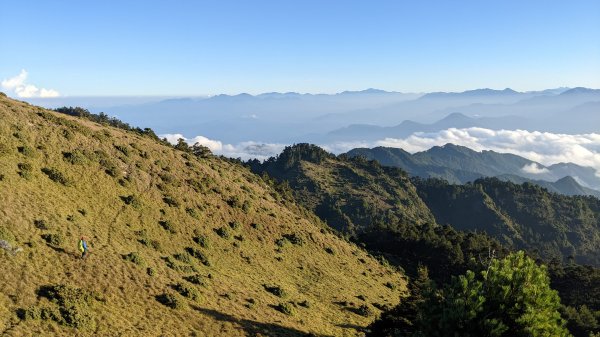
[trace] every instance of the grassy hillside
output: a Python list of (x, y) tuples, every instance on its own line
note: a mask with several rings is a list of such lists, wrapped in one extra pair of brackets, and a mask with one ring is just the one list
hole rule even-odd
[[(374, 319), (380, 308), (397, 304), (406, 286), (402, 275), (381, 264), (360, 248), (335, 236), (315, 216), (287, 201), (258, 177), (239, 165), (212, 156), (201, 158), (158, 142), (150, 137), (59, 114), (0, 96), (0, 247), (0, 334), (8, 336), (34, 335), (91, 336), (299, 336), (308, 333), (319, 335), (354, 336)], [(91, 245), (91, 253), (85, 261), (78, 258), (77, 241), (83, 234)]]

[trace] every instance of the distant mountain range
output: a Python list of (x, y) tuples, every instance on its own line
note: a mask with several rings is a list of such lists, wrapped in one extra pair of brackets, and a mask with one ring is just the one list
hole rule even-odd
[(479, 126), (494, 129), (519, 129), (568, 133), (594, 132), (600, 123), (600, 90), (584, 88), (557, 88), (538, 91), (520, 92), (507, 88), (502, 90), (480, 89), (458, 92), (412, 93), (393, 92), (370, 88), (362, 91), (346, 91), (335, 94), (304, 94), (293, 92), (281, 93), (275, 92), (252, 95), (245, 93), (237, 95), (221, 95), (206, 97), (136, 98), (89, 98), (67, 97), (49, 99), (31, 98), (29, 102), (49, 107), (60, 105), (78, 105), (97, 113), (103, 111), (133, 125), (153, 128), (158, 134), (179, 133), (191, 137), (200, 135), (227, 143), (250, 141), (273, 143), (315, 142), (321, 139), (362, 140), (386, 135), (401, 137), (416, 131), (438, 130), (442, 128), (453, 127)]
[(387, 138), (404, 138), (416, 132), (434, 132), (451, 128), (460, 128), (479, 127), (493, 129), (513, 129), (522, 128), (534, 124), (530, 120), (516, 116), (488, 117), (469, 117), (461, 113), (455, 112), (438, 121), (428, 124), (415, 122), (410, 120), (406, 120), (396, 126), (386, 127), (373, 125), (359, 124), (350, 125), (346, 127), (334, 130), (321, 137), (318, 141), (340, 141), (361, 140), (365, 141), (374, 140), (379, 140)]
[(568, 195), (591, 195), (600, 197), (600, 178), (596, 176), (594, 168), (580, 166), (572, 163), (563, 163), (547, 166), (513, 154), (499, 153), (492, 151), (477, 152), (466, 147), (449, 144), (433, 147), (429, 150), (412, 154), (400, 148), (378, 147), (370, 149), (366, 148), (359, 148), (349, 151), (346, 155), (353, 157), (362, 156), (370, 160), (376, 160), (383, 165), (402, 168), (412, 175), (425, 178), (434, 177), (444, 179), (451, 183), (461, 184), (472, 181), (482, 177), (497, 177), (503, 180), (518, 183), (531, 182), (546, 188), (550, 191)]

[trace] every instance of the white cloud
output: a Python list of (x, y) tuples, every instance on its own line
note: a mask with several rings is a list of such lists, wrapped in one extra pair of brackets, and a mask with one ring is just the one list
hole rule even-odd
[(525, 173), (534, 174), (545, 174), (550, 172), (547, 168), (539, 166), (539, 165), (535, 163), (531, 163), (531, 164), (524, 165), (522, 169)]
[(23, 86), (28, 75), (28, 74), (23, 68), (19, 74), (11, 78), (3, 80), (1, 83), (2, 87), (8, 89), (13, 89), (13, 90), (18, 87)]
[[(584, 166), (593, 167), (600, 178), (600, 134), (583, 134), (575, 135), (519, 130), (495, 130), (480, 128), (470, 128), (460, 129), (453, 128), (430, 133), (416, 133), (404, 139), (398, 139), (388, 138), (372, 142), (361, 141), (345, 142), (338, 142), (319, 145), (328, 151), (338, 154), (359, 147), (371, 147), (381, 146), (401, 148), (412, 153), (427, 150), (434, 146), (440, 146), (450, 143), (468, 147), (476, 151), (491, 150), (501, 153), (510, 153), (515, 154), (547, 166), (562, 162), (569, 162)], [(227, 144), (201, 136), (188, 139), (180, 134), (161, 135), (174, 144), (178, 138), (185, 138), (189, 145), (197, 142), (210, 148), (214, 153), (235, 158), (240, 157), (245, 160), (253, 158), (263, 160), (280, 153), (287, 144), (265, 143), (250, 141), (234, 144)], [(547, 173), (547, 169), (534, 164), (523, 167), (523, 171), (532, 174), (542, 174)]]
[(425, 151), (433, 146), (440, 146), (450, 143), (465, 146), (477, 151), (488, 150), (504, 153), (512, 153), (542, 164), (546, 166), (562, 162), (569, 162), (584, 166), (594, 167), (600, 177), (600, 134), (593, 133), (589, 134), (578, 134), (574, 135), (522, 130), (494, 130), (479, 128), (472, 128), (460, 129), (453, 128), (431, 133), (416, 133), (404, 139), (395, 139), (389, 138), (371, 143), (372, 146), (400, 147), (409, 152)]
[(159, 136), (166, 139), (173, 144), (177, 143), (178, 139), (182, 138), (190, 145), (198, 143), (207, 147), (215, 154), (222, 155), (233, 158), (240, 158), (243, 160), (247, 160), (255, 158), (261, 160), (265, 160), (280, 153), (286, 145), (284, 144), (265, 143), (250, 141), (243, 142), (236, 144), (223, 144), (221, 141), (213, 140), (203, 136), (198, 136), (191, 138), (187, 138), (180, 134), (165, 134)]
[(59, 92), (53, 89), (39, 88), (37, 86), (27, 83), (28, 72), (23, 69), (19, 74), (11, 78), (5, 79), (0, 83), (3, 89), (12, 91), (18, 96), (16, 97), (25, 98), (40, 97), (44, 98), (51, 97), (56, 97), (61, 96)]

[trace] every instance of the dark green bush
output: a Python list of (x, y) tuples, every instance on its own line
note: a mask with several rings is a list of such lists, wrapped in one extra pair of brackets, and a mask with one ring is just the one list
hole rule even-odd
[(221, 227), (216, 229), (215, 230), (216, 234), (225, 239), (229, 239), (231, 236), (230, 232), (229, 231), (226, 227)]
[(87, 163), (87, 158), (83, 152), (79, 150), (76, 150), (72, 152), (63, 152), (63, 159), (67, 162), (74, 165), (82, 165), (86, 163)]
[(127, 196), (120, 196), (121, 200), (127, 205), (129, 205), (136, 209), (137, 209), (141, 207), (141, 202), (138, 196), (133, 195), (129, 195)]
[(197, 289), (192, 286), (187, 285), (182, 283), (178, 283), (174, 285), (173, 284), (173, 289), (177, 291), (180, 294), (185, 297), (195, 301), (199, 299), (200, 295)]
[(307, 301), (309, 300), (305, 300), (301, 302), (296, 303), (300, 306), (306, 308), (310, 308), (311, 306), (310, 302)]
[(396, 288), (396, 284), (393, 283), (388, 281), (388, 283), (387, 281), (384, 285), (390, 289), (393, 290), (397, 289)]
[(203, 277), (198, 274), (194, 274), (192, 275), (183, 277), (185, 278), (183, 279), (193, 284), (199, 285), (201, 286), (205, 286), (206, 284), (203, 278)]
[(131, 253), (123, 255), (122, 256), (123, 259), (127, 261), (129, 261), (137, 265), (143, 265), (144, 263), (144, 261), (140, 255), (136, 252), (131, 252)]
[(360, 305), (355, 311), (355, 313), (361, 316), (368, 317), (373, 315), (374, 313), (372, 309), (367, 305), (365, 304)]
[(164, 229), (168, 231), (173, 234), (176, 233), (176, 230), (173, 224), (168, 220), (161, 220), (160, 222), (159, 220), (159, 225)]
[(63, 243), (63, 238), (61, 234), (57, 233), (50, 233), (46, 234), (43, 234), (41, 237), (50, 245), (58, 247), (62, 245)]
[(234, 230), (240, 229), (241, 225), (240, 223), (236, 221), (233, 221), (229, 223), (230, 228)]
[(164, 293), (160, 295), (158, 295), (154, 298), (160, 303), (168, 307), (173, 309), (177, 309), (182, 307), (182, 305), (176, 295), (168, 293)]
[(127, 146), (123, 145), (114, 145), (115, 149), (116, 149), (120, 152), (127, 157), (129, 157), (130, 153), (129, 148)]
[(295, 310), (294, 306), (290, 303), (286, 303), (288, 302), (284, 303), (281, 303), (276, 306), (275, 305), (275, 309), (287, 315), (289, 315), (291, 316), (295, 314)]
[(171, 207), (178, 207), (180, 206), (180, 202), (173, 197), (171, 196), (167, 195), (163, 197), (163, 202)]
[(196, 219), (200, 219), (200, 214), (197, 209), (191, 207), (187, 207), (186, 209), (186, 213), (192, 217), (192, 218)]
[(197, 236), (193, 238), (194, 243), (195, 242), (203, 248), (209, 248), (210, 244), (208, 237), (205, 236), (200, 234), (200, 235)]
[(275, 285), (271, 285), (263, 284), (263, 288), (268, 292), (278, 297), (282, 298), (287, 296), (287, 294), (284, 289), (279, 286)]
[(179, 261), (187, 264), (191, 264), (192, 263), (191, 256), (190, 254), (186, 252), (187, 253), (180, 253), (174, 254), (174, 258)]
[(251, 209), (252, 206), (250, 202), (251, 201), (245, 200), (242, 205), (241, 207), (243, 212), (246, 213), (248, 213)]
[(227, 200), (228, 205), (233, 208), (240, 208), (242, 205), (242, 203), (239, 197), (236, 195)]
[(43, 230), (47, 230), (48, 228), (48, 226), (45, 220), (39, 219), (38, 220), (34, 220), (34, 226), (39, 229)]
[(185, 250), (189, 255), (197, 259), (203, 264), (206, 266), (211, 266), (211, 265), (207, 257), (200, 251), (191, 247), (187, 247)]
[(35, 150), (30, 147), (25, 145), (26, 146), (20, 146), (17, 148), (18, 152), (22, 154), (27, 157), (33, 157), (35, 154)]
[(54, 168), (42, 168), (41, 171), (48, 176), (48, 178), (55, 182), (59, 183), (65, 186), (70, 186), (72, 185), (72, 181), (62, 174), (61, 172)]
[(64, 285), (42, 286), (38, 291), (38, 296), (47, 298), (58, 306), (60, 315), (59, 321), (57, 312), (51, 309), (40, 310), (40, 318), (52, 319), (57, 320), (60, 324), (79, 329), (93, 330), (95, 324), (90, 307), (94, 297), (92, 294), (80, 288)]
[(19, 163), (17, 166), (20, 171), (18, 172), (21, 177), (26, 179), (30, 179), (31, 178), (33, 173), (32, 170), (33, 168), (31, 164), (29, 163)]

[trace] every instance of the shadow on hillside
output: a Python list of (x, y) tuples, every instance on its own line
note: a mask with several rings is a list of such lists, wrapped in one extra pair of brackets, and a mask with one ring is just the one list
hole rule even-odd
[(194, 310), (206, 315), (210, 316), (220, 321), (224, 321), (234, 323), (240, 326), (245, 331), (247, 336), (254, 337), (262, 336), (269, 337), (285, 336), (294, 337), (326, 337), (323, 335), (318, 335), (310, 333), (306, 333), (293, 328), (285, 327), (276, 324), (268, 323), (263, 323), (245, 319), (239, 319), (230, 315), (214, 310), (200, 307), (198, 306), (192, 306)]

